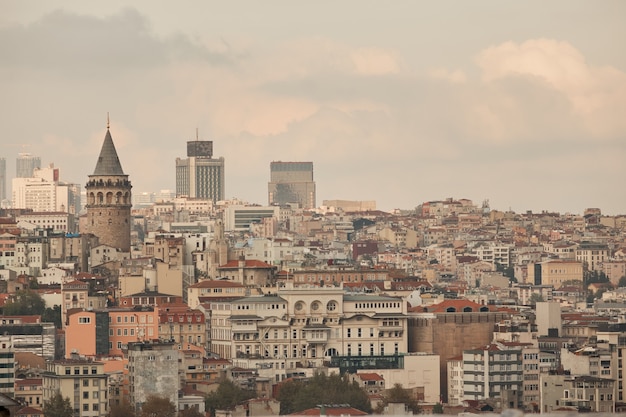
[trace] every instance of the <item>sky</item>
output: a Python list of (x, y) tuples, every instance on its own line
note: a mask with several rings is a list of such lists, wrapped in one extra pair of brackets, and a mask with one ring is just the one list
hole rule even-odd
[(84, 184), (95, 167), (109, 112), (111, 133), (125, 173), (129, 175), (135, 193), (175, 189), (175, 158), (185, 158), (188, 140), (213, 140), (214, 156), (226, 158), (226, 197), (266, 205), (271, 161), (313, 161), (318, 206), (326, 199), (376, 200), (378, 210), (411, 209), (425, 201), (467, 197), (477, 204), (488, 198), (492, 210), (582, 212), (587, 207), (598, 207), (607, 215), (626, 214), (626, 24), (626, 2), (619, 0), (597, 2), (572, 0), (510, 2), (506, 1), (395, 0), (390, 2), (362, 0), (168, 1), (150, 0), (91, 2), (68, 0), (62, 2), (9, 0), (0, 2), (0, 157), (6, 158), (9, 183), (18, 152), (29, 152), (60, 169), (61, 180)]

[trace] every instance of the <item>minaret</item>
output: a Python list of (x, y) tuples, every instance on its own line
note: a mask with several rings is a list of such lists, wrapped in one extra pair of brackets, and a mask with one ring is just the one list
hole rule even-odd
[(86, 208), (87, 212), (86, 233), (91, 233), (100, 238), (99, 242), (119, 249), (125, 252), (130, 252), (131, 198), (131, 184), (123, 170), (116, 151), (109, 129), (109, 123), (107, 114), (107, 130), (94, 172), (89, 178), (86, 187), (87, 201)]

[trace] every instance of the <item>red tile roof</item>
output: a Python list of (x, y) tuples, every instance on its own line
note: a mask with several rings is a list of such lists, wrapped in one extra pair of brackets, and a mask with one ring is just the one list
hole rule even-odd
[[(273, 266), (262, 261), (258, 260), (244, 260), (244, 268), (274, 268)], [(239, 260), (232, 260), (225, 264), (220, 266), (219, 269), (235, 268), (239, 268)]]

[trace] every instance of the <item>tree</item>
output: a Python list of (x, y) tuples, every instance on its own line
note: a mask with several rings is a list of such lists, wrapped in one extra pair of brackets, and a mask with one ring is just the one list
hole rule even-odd
[(432, 413), (435, 414), (444, 414), (444, 409), (442, 404), (441, 403), (437, 403), (433, 406)]
[(190, 407), (179, 412), (179, 417), (205, 417), (205, 414), (200, 412), (196, 407)]
[(543, 302), (544, 300), (542, 295), (538, 293), (532, 293), (529, 299), (531, 305), (535, 306), (537, 302)]
[(243, 389), (229, 379), (223, 379), (216, 390), (208, 395), (205, 400), (206, 410), (211, 412), (211, 416), (215, 414), (215, 410), (231, 409), (235, 406), (242, 403), (247, 400), (254, 397), (255, 393), (249, 390)]
[(126, 400), (124, 400), (119, 404), (113, 404), (110, 408), (107, 417), (135, 417), (136, 415), (134, 407)]
[(421, 408), (418, 403), (417, 399), (413, 396), (411, 394), (410, 390), (405, 389), (399, 384), (395, 384), (392, 388), (387, 390), (383, 395), (383, 401), (379, 405), (376, 411), (381, 413), (388, 404), (393, 403), (401, 403), (405, 404), (407, 408), (415, 414), (419, 414), (421, 412)]
[(282, 415), (300, 411), (315, 407), (320, 404), (348, 404), (352, 407), (368, 413), (372, 411), (367, 394), (356, 382), (352, 382), (346, 377), (342, 377), (337, 374), (328, 375), (317, 373), (305, 383), (298, 381), (288, 381), (281, 385), (277, 398), (281, 403), (280, 415)]
[(58, 305), (54, 305), (53, 308), (49, 308), (49, 307), (45, 309), (42, 315), (42, 322), (49, 322), (54, 323), (56, 328), (59, 329), (62, 327), (61, 311), (61, 307)]
[(618, 282), (618, 287), (626, 287), (626, 276), (621, 276)]
[(43, 409), (44, 417), (67, 417), (73, 415), (73, 409), (71, 404), (69, 398), (64, 398), (58, 390), (57, 393), (48, 401), (44, 401), (43, 405)]
[(37, 292), (29, 290), (21, 290), (16, 292), (12, 300), (7, 303), (4, 308), (4, 315), (43, 315), (45, 308), (45, 302), (41, 296)]
[(176, 413), (176, 407), (168, 398), (162, 397), (155, 395), (149, 395), (146, 400), (141, 409), (139, 416), (142, 417), (175, 417)]

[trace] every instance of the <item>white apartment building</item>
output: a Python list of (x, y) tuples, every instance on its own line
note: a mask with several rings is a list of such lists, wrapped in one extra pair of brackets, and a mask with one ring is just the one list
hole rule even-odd
[(34, 170), (33, 178), (14, 178), (12, 181), (12, 208), (24, 208), (31, 209), (36, 212), (63, 212), (77, 214), (80, 210), (80, 187), (76, 184), (65, 183), (59, 181), (59, 170), (51, 164), (49, 167)]
[(282, 288), (272, 295), (246, 297), (232, 301), (212, 301), (211, 334), (211, 350), (226, 359), (232, 359), (235, 366), (268, 370), (267, 375), (279, 380), (299, 368), (313, 368), (321, 366), (331, 357), (344, 356), (384, 356), (407, 353), (407, 329), (406, 304), (399, 298), (375, 295), (346, 295), (341, 287), (299, 288)]
[(495, 242), (482, 242), (470, 250), (473, 255), (478, 257), (480, 260), (488, 262), (492, 264), (499, 264), (505, 267), (509, 267), (511, 264), (511, 252), (512, 246), (508, 245), (499, 244)]

